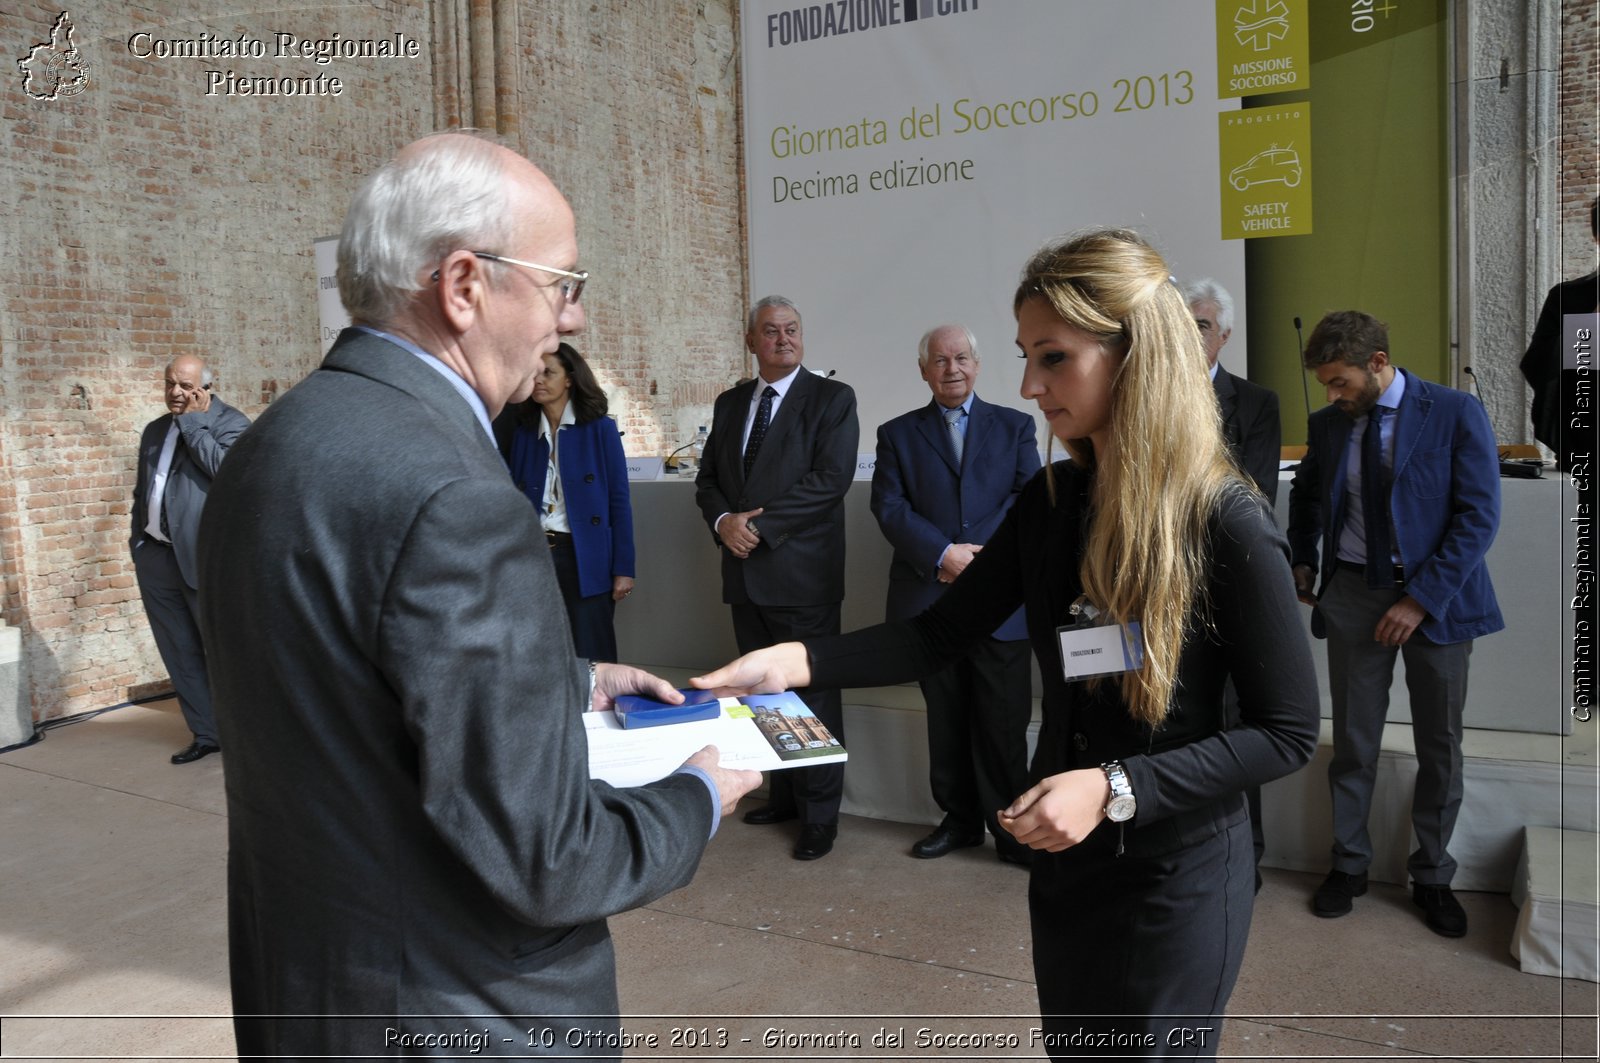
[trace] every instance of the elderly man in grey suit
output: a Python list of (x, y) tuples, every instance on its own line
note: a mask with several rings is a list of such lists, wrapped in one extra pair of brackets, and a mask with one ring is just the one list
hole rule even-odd
[[(741, 653), (802, 637), (839, 633), (845, 557), (844, 498), (853, 477), (859, 436), (854, 393), (846, 384), (813, 374), (803, 367), (803, 326), (798, 309), (785, 297), (771, 295), (757, 302), (747, 317), (746, 346), (757, 362), (758, 377), (725, 391), (715, 400), (712, 429), (697, 481), (697, 503), (722, 553), (723, 599), (731, 608), (736, 641)], [(815, 860), (830, 852), (836, 838), (845, 767), (838, 764), (773, 773), (768, 804), (745, 814), (746, 823), (771, 824), (801, 818), (802, 829), (791, 855), (800, 860)], [(844, 742), (840, 691), (811, 689), (799, 693), (833, 735)]]
[(220, 750), (209, 686), (206, 655), (199, 630), (197, 539), (202, 513), (212, 480), (233, 443), (251, 424), (247, 416), (211, 394), (212, 373), (198, 356), (181, 355), (166, 366), (163, 387), (168, 413), (150, 422), (141, 434), (129, 542), (141, 598), (162, 662), (167, 669), (192, 741), (170, 758), (173, 764), (190, 764)]
[(758, 773), (722, 770), (711, 746), (656, 783), (624, 790), (590, 779), (583, 712), (633, 690), (681, 701), (667, 683), (636, 669), (576, 659), (547, 546), (532, 508), (507, 475), (489, 427), (506, 402), (527, 400), (545, 355), (584, 323), (573, 212), (550, 180), (524, 157), (477, 136), (447, 132), (411, 144), (356, 192), (340, 240), (337, 281), (353, 322), (315, 372), (273, 405), (240, 444), (215, 484), (201, 537), (202, 613), (228, 767), (230, 964), (240, 1055), (351, 1058), (511, 1044), (523, 1053), (620, 1057), (619, 1008), (607, 916), (653, 900), (689, 882), (720, 816), (760, 781)]

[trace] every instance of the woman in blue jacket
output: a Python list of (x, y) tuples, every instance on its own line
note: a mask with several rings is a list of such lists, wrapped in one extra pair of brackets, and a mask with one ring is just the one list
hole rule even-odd
[(615, 604), (629, 595), (634, 585), (635, 557), (625, 456), (616, 423), (607, 415), (607, 400), (585, 360), (575, 349), (563, 342), (555, 354), (546, 357), (530, 401), (508, 409), (501, 444), (515, 482), (537, 508), (563, 596), (577, 655), (596, 661), (618, 661), (613, 621)]

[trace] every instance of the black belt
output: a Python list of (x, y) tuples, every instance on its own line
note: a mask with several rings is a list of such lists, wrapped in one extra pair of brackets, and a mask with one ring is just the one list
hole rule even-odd
[[(1365, 576), (1366, 568), (1365, 564), (1340, 559), (1336, 561), (1336, 566)], [(1392, 566), (1392, 580), (1395, 587), (1405, 586), (1406, 578), (1403, 566), (1397, 564)]]
[(552, 548), (564, 545), (570, 545), (572, 537), (570, 533), (550, 531), (546, 530), (544, 534), (546, 535), (548, 545)]

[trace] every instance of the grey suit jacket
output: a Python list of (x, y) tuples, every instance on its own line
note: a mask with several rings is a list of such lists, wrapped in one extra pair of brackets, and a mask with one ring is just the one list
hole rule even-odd
[[(177, 418), (181, 443), (175, 448), (163, 497), (167, 520), (167, 528), (181, 576), (192, 589), (198, 586), (197, 540), (201, 516), (212, 481), (230, 447), (251, 424), (247, 416), (214, 396), (207, 410), (187, 413)], [(147, 537), (148, 494), (173, 416), (169, 413), (148, 423), (141, 436), (131, 517), (130, 552), (138, 549)]]
[[(606, 916), (649, 902), (690, 881), (705, 846), (715, 811), (702, 780), (684, 774), (625, 791), (589, 779), (583, 714), (588, 698), (587, 665), (574, 657), (558, 587), (536, 517), (466, 402), (432, 367), (385, 340), (352, 328), (342, 335), (320, 368), (273, 405), (235, 449), (213, 486), (201, 537), (202, 614), (222, 743), (228, 752), (230, 960), (240, 1052), (351, 1056), (383, 1051), (382, 1028), (453, 1031), (484, 1028), (526, 1047), (528, 1027), (549, 1021), (561, 1046), (566, 1027), (614, 1031), (618, 1002)], [(440, 1015), (438, 1021), (249, 1019), (249, 1015)]]
[(859, 437), (854, 391), (847, 385), (801, 370), (773, 418), (747, 481), (743, 469), (743, 427), (759, 377), (727, 390), (716, 398), (711, 432), (698, 476), (696, 500), (715, 540), (715, 522), (721, 514), (764, 509), (756, 521), (762, 541), (749, 557), (742, 560), (722, 550), (723, 593), (725, 603), (779, 606), (818, 605), (841, 601), (844, 595), (845, 526), (844, 499), (854, 475)]

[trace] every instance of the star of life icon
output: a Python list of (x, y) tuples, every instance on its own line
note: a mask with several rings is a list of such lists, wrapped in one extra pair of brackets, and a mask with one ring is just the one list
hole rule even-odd
[(52, 27), (49, 40), (33, 46), (26, 57), (17, 61), (23, 80), (24, 91), (28, 97), (38, 100), (53, 100), (79, 95), (88, 85), (87, 65), (73, 40), (73, 23), (68, 12), (62, 11)]
[(1268, 51), (1274, 43), (1283, 39), (1289, 31), (1288, 9), (1283, 0), (1269, 0), (1263, 4), (1260, 0), (1251, 0), (1251, 2), (1238, 8), (1234, 16), (1234, 35), (1240, 45), (1250, 47), (1257, 51)]

